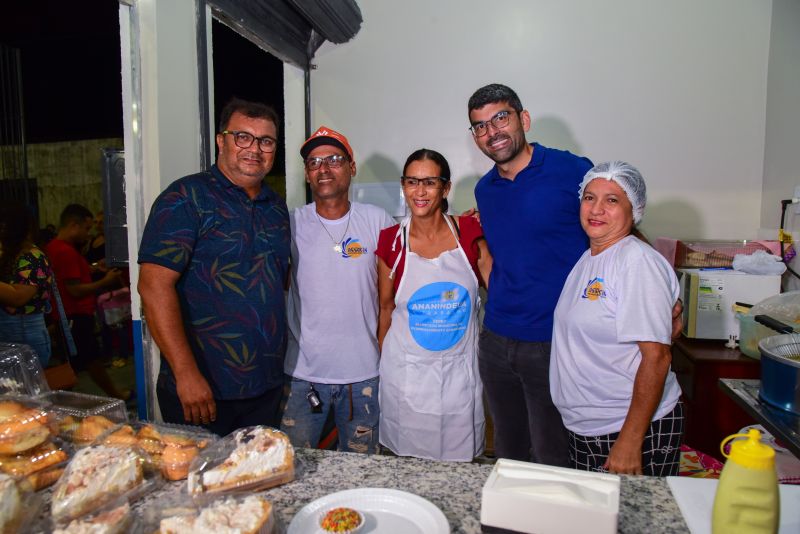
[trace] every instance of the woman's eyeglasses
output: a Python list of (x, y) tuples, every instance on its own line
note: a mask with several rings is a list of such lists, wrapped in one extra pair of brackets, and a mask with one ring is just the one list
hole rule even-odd
[(410, 188), (415, 188), (421, 185), (425, 188), (430, 189), (438, 188), (443, 185), (445, 179), (438, 177), (432, 177), (422, 178), (408, 177), (402, 176), (401, 180), (403, 187)]

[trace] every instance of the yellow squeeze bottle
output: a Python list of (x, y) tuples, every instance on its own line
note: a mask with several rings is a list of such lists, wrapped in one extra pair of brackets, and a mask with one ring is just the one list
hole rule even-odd
[[(721, 445), (722, 454), (728, 458), (721, 474), (715, 497), (712, 518), (712, 534), (777, 534), (779, 523), (779, 496), (777, 476), (775, 466), (775, 450), (760, 441), (761, 433), (755, 429), (750, 429), (747, 434), (735, 434), (724, 439)], [(748, 439), (732, 442), (729, 456), (724, 453), (725, 442), (737, 437), (744, 437)]]

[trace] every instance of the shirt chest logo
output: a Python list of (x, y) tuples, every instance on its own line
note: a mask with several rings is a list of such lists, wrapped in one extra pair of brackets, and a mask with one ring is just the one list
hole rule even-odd
[(351, 258), (357, 258), (368, 253), (368, 248), (362, 245), (358, 238), (349, 237), (342, 241), (342, 248), (341, 257), (346, 259)]
[(589, 281), (582, 293), (581, 298), (593, 301), (606, 297), (606, 293), (604, 287), (604, 278), (595, 277)]

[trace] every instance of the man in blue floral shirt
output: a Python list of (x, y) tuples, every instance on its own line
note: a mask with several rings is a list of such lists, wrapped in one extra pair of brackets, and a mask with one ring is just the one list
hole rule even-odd
[(178, 179), (157, 197), (147, 222), (139, 252), (140, 276), (138, 286), (149, 330), (161, 351), (162, 363), (156, 392), (165, 422), (200, 424), (222, 436), (240, 427), (258, 424), (278, 426), (283, 380), (283, 364), (286, 340), (286, 314), (283, 290), (288, 270), (290, 239), (288, 212), (285, 201), (262, 182), (274, 163), (279, 118), (273, 109), (263, 104), (234, 99), (222, 110), (216, 142), (219, 150), (217, 163), (208, 171)]

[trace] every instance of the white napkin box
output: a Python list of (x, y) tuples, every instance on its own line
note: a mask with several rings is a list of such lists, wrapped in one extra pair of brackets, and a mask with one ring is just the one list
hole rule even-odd
[(619, 508), (620, 476), (597, 473), (504, 459), (498, 459), (482, 490), (482, 502), (480, 520), (483, 525), (511, 530), (527, 534), (616, 533)]

